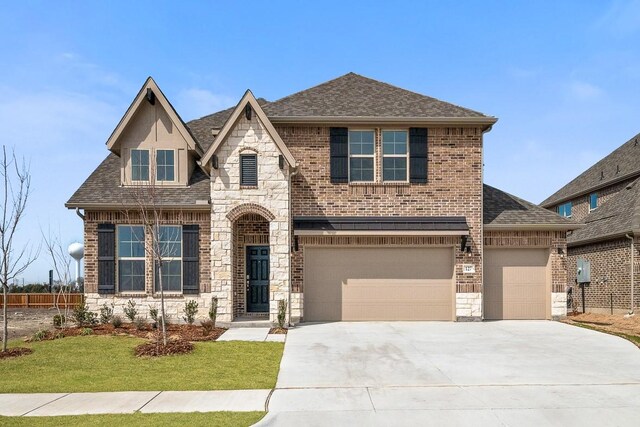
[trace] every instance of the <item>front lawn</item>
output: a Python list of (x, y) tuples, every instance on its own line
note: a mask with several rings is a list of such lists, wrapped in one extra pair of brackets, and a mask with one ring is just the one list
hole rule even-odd
[(269, 389), (275, 386), (284, 344), (274, 342), (195, 342), (195, 350), (191, 354), (153, 358), (139, 358), (134, 356), (133, 348), (145, 340), (119, 336), (80, 336), (32, 343), (12, 342), (12, 346), (25, 346), (34, 349), (33, 354), (10, 359), (0, 359), (0, 393), (69, 392), (195, 390), (242, 389)]
[(80, 427), (88, 426), (109, 427), (116, 425), (124, 425), (132, 427), (189, 426), (217, 426), (222, 427), (249, 426), (260, 420), (266, 414), (263, 412), (213, 412), (209, 413), (190, 413), (144, 414), (140, 413), (130, 414), (115, 414), (47, 417), (0, 417), (0, 425), (9, 425), (19, 427), (50, 427), (57, 426)]

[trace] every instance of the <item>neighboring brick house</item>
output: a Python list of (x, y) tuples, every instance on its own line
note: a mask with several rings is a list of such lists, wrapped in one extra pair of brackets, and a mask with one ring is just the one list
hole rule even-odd
[(142, 308), (158, 303), (157, 286), (148, 258), (131, 256), (149, 243), (148, 233), (142, 238), (131, 238), (140, 221), (125, 214), (134, 204), (129, 201), (139, 188), (158, 188), (156, 202), (167, 225), (181, 225), (182, 237), (168, 243), (182, 244), (183, 254), (175, 253), (166, 272), (169, 313), (177, 317), (186, 299), (196, 298), (204, 310), (216, 295), (220, 322), (251, 318), (276, 319), (279, 301), (287, 301), (292, 321), (373, 320), (443, 320), (559, 317), (566, 313), (566, 230), (577, 228), (576, 223), (482, 183), (483, 136), (498, 119), (351, 73), (271, 103), (247, 91), (236, 106), (184, 124), (152, 79), (147, 80), (107, 144), (111, 153), (66, 204), (68, 208), (84, 209), (85, 235), (85, 287), (89, 304), (94, 308), (107, 301), (136, 298)]
[[(591, 281), (585, 288), (585, 311), (625, 313), (640, 305), (640, 292), (637, 287), (640, 276), (640, 255), (638, 248), (640, 241), (640, 133), (629, 140), (542, 202), (542, 206), (584, 224), (584, 228), (568, 233), (568, 282), (573, 285), (574, 301), (577, 309), (582, 310), (581, 290), (576, 284), (577, 261), (582, 258), (591, 262)], [(634, 264), (632, 269), (632, 250), (634, 254)], [(632, 293), (632, 283), (636, 285)], [(633, 305), (631, 298), (633, 292), (634, 297)]]

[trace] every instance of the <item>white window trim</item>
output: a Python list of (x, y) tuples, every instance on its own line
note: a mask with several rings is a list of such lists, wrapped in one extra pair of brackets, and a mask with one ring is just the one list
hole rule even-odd
[[(381, 129), (380, 133), (381, 161), (381, 178), (382, 182), (391, 183), (408, 183), (409, 181), (410, 172), (409, 167), (410, 167), (409, 144), (409, 129)], [(406, 132), (406, 152), (404, 155), (400, 154), (384, 154), (384, 146), (383, 133), (384, 131), (393, 132)], [(406, 176), (405, 180), (384, 180), (384, 157), (393, 158), (406, 158)]]
[[(130, 150), (129, 159), (130, 163), (131, 183), (150, 183), (151, 181), (152, 166), (153, 166), (152, 158), (154, 155), (153, 150), (142, 148), (135, 148)], [(133, 162), (133, 151), (145, 151), (149, 153), (149, 159), (148, 172), (149, 180), (138, 180), (134, 179), (133, 174), (134, 165)]]
[[(348, 159), (347, 163), (348, 175), (348, 182), (358, 184), (364, 183), (365, 184), (371, 183), (375, 183), (377, 174), (376, 149), (376, 129), (372, 129), (348, 128), (348, 142), (347, 140), (348, 148)], [(374, 149), (372, 154), (351, 154), (351, 146), (350, 133), (352, 132), (373, 132), (373, 141)], [(355, 180), (351, 180), (351, 163), (350, 161), (352, 157), (355, 158), (373, 158), (373, 176), (371, 181)]]
[[(172, 290), (164, 290), (165, 294), (169, 294), (182, 295), (184, 288), (184, 274), (182, 262), (183, 258), (183, 252), (184, 248), (182, 226), (180, 225), (161, 225), (158, 227), (167, 227), (176, 228), (179, 230), (180, 246), (180, 257), (169, 257), (163, 256), (162, 259), (163, 263), (170, 261), (180, 261), (180, 291)], [(161, 293), (159, 292), (161, 291), (156, 289), (156, 276), (157, 272), (154, 266), (153, 289), (155, 294)]]
[[(142, 227), (143, 231), (143, 249), (146, 245), (146, 232), (144, 226), (141, 224), (120, 224), (116, 226), (116, 257), (117, 285), (118, 293), (123, 294), (146, 294), (146, 248), (143, 252), (143, 257), (120, 257), (120, 248), (119, 229), (123, 227)], [(140, 291), (141, 290), (121, 290), (120, 287), (121, 286), (120, 279), (120, 260), (131, 261), (143, 261), (145, 265), (144, 268), (145, 273), (144, 278), (144, 289)]]
[[(561, 216), (566, 218), (570, 218), (572, 217), (573, 207), (573, 203), (571, 202), (566, 202), (564, 203), (563, 203), (558, 206), (557, 213)], [(569, 203), (570, 205), (570, 214), (568, 215), (561, 214), (559, 211), (560, 209), (560, 207), (568, 205)]]
[[(158, 148), (153, 150), (154, 152), (153, 154), (155, 175), (154, 176), (154, 181), (161, 184), (173, 184), (178, 181), (177, 160), (177, 150), (170, 148)], [(158, 180), (157, 176), (158, 166), (157, 156), (159, 151), (173, 151), (173, 157), (174, 161), (173, 166), (173, 172), (174, 180)], [(151, 159), (150, 162), (151, 164)]]

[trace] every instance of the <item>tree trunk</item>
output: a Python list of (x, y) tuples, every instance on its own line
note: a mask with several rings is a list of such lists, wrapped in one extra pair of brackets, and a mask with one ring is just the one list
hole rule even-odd
[(2, 338), (3, 342), (2, 349), (3, 352), (7, 351), (8, 329), (8, 320), (7, 315), (8, 299), (7, 286), (3, 286), (3, 333)]
[(160, 261), (158, 264), (158, 281), (160, 289), (161, 303), (161, 310), (162, 328), (162, 332), (163, 344), (166, 348), (167, 343), (166, 330), (165, 314), (164, 295), (161, 270), (162, 265)]

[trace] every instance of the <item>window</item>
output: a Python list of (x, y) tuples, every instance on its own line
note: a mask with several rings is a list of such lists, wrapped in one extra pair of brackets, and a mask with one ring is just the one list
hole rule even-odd
[(135, 149), (131, 151), (131, 156), (132, 178), (133, 181), (149, 181), (149, 150), (139, 150)]
[(568, 202), (558, 206), (557, 211), (559, 215), (566, 217), (571, 217), (572, 213), (572, 202)]
[(370, 182), (374, 181), (374, 160), (375, 156), (374, 131), (349, 131), (349, 178), (351, 182)]
[(240, 185), (247, 186), (257, 186), (257, 154), (241, 154), (240, 157)]
[(175, 181), (175, 175), (174, 171), (175, 169), (174, 158), (174, 150), (156, 150), (156, 181)]
[(118, 241), (118, 252), (119, 292), (140, 292), (145, 290), (145, 267), (144, 226), (118, 226), (118, 233), (117, 237)]
[[(162, 281), (162, 286), (164, 291), (175, 292), (182, 292), (182, 226), (160, 226), (158, 234), (159, 240), (159, 249), (163, 260), (161, 269)], [(156, 291), (159, 291), (159, 281), (156, 279)]]
[(407, 159), (408, 155), (407, 142), (407, 131), (382, 131), (382, 140), (383, 160), (382, 169), (383, 181), (407, 181)]
[(597, 209), (598, 205), (598, 197), (597, 193), (591, 193), (589, 197), (589, 210), (591, 211)]

